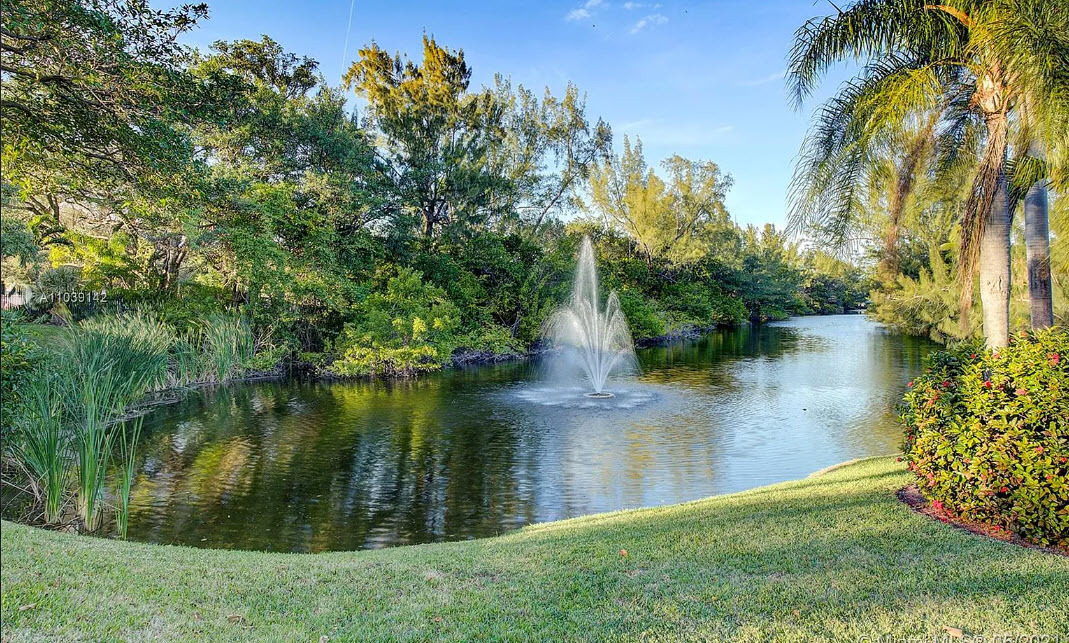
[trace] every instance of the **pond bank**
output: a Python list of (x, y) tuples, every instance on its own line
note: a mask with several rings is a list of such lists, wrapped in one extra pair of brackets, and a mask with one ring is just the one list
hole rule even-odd
[(910, 477), (893, 458), (874, 458), (844, 466), (819, 476), (679, 505), (596, 515), (530, 527), (506, 536), (472, 541), (321, 555), (279, 554), (156, 546), (55, 533), (3, 522), (2, 629), (5, 640), (148, 638), (220, 640), (407, 640), (488, 638), (598, 640), (742, 638), (748, 640), (876, 639), (882, 635), (938, 637), (955, 627), (969, 636), (1034, 634), (1066, 638), (1069, 626), (1059, 615), (1069, 612), (1069, 560), (971, 535), (913, 512), (894, 496)]

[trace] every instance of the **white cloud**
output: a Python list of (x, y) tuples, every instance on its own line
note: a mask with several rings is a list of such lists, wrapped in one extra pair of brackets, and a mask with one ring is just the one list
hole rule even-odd
[(660, 3), (652, 4), (641, 2), (628, 1), (621, 5), (625, 10), (630, 11), (637, 9), (648, 8), (654, 10), (660, 9), (662, 5)]
[(779, 80), (783, 79), (787, 75), (787, 71), (786, 69), (768, 76), (756, 79), (745, 81), (739, 83), (740, 86), (749, 87), (759, 86)]
[(592, 11), (603, 4), (604, 0), (587, 0), (582, 6), (571, 11), (565, 17), (566, 21), (574, 21), (586, 19), (592, 17)]
[(646, 26), (662, 24), (667, 22), (668, 18), (662, 14), (650, 14), (635, 23), (631, 30), (631, 34), (636, 34), (643, 30)]

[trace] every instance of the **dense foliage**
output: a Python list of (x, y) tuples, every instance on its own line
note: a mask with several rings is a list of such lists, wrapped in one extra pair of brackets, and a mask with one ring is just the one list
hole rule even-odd
[(3, 311), (0, 323), (0, 388), (0, 395), (3, 401), (0, 411), (0, 431), (5, 437), (11, 429), (27, 387), (32, 378), (39, 346), (31, 339), (25, 326), (19, 323), (20, 315), (10, 311)]
[(1069, 331), (1055, 329), (1017, 335), (1008, 347), (992, 352), (971, 341), (933, 355), (925, 373), (911, 383), (903, 418), (906, 425), (905, 450), (909, 468), (917, 475), (919, 489), (937, 508), (964, 519), (981, 522), (1015, 533), (1039, 544), (1069, 545)]
[[(142, 310), (191, 338), (205, 319), (236, 312), (249, 322), (252, 336), (273, 338), (260, 359), (296, 360), (321, 366), (335, 375), (411, 375), (442, 367), (454, 354), (521, 353), (537, 342), (546, 316), (566, 298), (580, 236), (594, 235), (607, 285), (618, 290), (639, 340), (715, 325), (778, 319), (794, 313), (838, 312), (864, 304), (863, 273), (828, 256), (804, 251), (776, 230), (742, 228), (733, 223), (723, 201), (732, 179), (713, 162), (671, 157), (654, 170), (643, 157), (639, 140), (614, 156), (610, 125), (587, 115), (584, 96), (575, 86), (541, 96), (498, 75), (492, 87), (474, 87), (464, 54), (424, 37), (421, 60), (389, 54), (373, 43), (361, 49), (341, 88), (326, 85), (314, 60), (287, 52), (271, 38), (216, 43), (205, 52), (176, 45), (176, 38), (206, 15), (201, 5), (160, 12), (133, 0), (85, 0), (63, 4), (21, 0), (4, 12), (4, 92), (4, 282), (28, 287), (33, 293), (26, 312), (42, 321), (76, 320), (126, 309)], [(349, 91), (367, 106), (360, 115), (348, 107)], [(101, 111), (85, 104), (91, 94), (106, 101)], [(63, 43), (62, 54), (41, 42)]]

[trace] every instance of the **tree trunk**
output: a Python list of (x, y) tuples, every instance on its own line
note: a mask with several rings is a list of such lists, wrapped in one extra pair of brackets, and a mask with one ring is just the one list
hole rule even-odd
[(999, 177), (991, 205), (988, 211), (979, 250), (979, 274), (984, 333), (988, 347), (996, 349), (1007, 346), (1009, 342), (1009, 312), (1011, 279), (1010, 252), (1012, 211), (1010, 207), (1006, 174), (1002, 172)]
[(900, 229), (896, 220), (885, 227), (883, 242), (883, 256), (880, 261), (877, 268), (877, 275), (882, 282), (890, 284), (895, 282), (899, 273), (900, 265), (898, 247), (898, 243), (900, 235)]
[(1024, 217), (1031, 324), (1033, 329), (1047, 328), (1053, 325), (1053, 315), (1048, 212), (1048, 197), (1047, 180), (1043, 179), (1031, 186), (1026, 195), (1024, 205)]

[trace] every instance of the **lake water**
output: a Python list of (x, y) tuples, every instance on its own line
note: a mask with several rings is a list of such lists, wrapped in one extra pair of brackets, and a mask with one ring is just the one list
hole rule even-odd
[(453, 370), (411, 381), (342, 383), (274, 382), (235, 385), (193, 395), (148, 414), (139, 453), (140, 471), (131, 495), (130, 539), (207, 547), (310, 552), (357, 549), (492, 536), (535, 523), (612, 510), (675, 503), (801, 477), (845, 459), (898, 452), (902, 436), (893, 411), (909, 379), (918, 372), (929, 342), (892, 334), (859, 315), (796, 318), (786, 322), (715, 332), (698, 340), (640, 350), (641, 376), (609, 382), (612, 400), (591, 400), (576, 387), (551, 385), (538, 361)]

